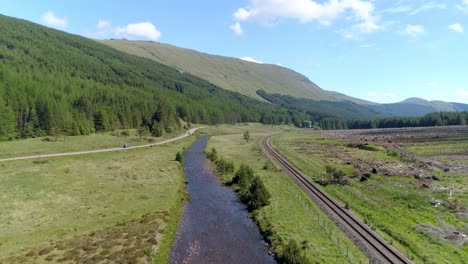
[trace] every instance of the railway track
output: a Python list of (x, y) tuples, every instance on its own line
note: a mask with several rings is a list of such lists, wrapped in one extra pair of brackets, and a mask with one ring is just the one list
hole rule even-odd
[(263, 148), (272, 158), (278, 162), (293, 179), (319, 206), (356, 244), (369, 258), (372, 263), (414, 263), (386, 241), (378, 234), (325, 193), (309, 180), (306, 175), (296, 168), (269, 145), (272, 136), (265, 138), (262, 142)]

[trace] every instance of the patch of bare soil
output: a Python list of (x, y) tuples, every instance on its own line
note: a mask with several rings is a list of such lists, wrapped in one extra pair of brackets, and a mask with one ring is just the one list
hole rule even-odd
[(161, 234), (168, 216), (167, 212), (154, 212), (132, 220), (85, 235), (78, 236), (65, 240), (52, 242), (42, 247), (32, 249), (22, 256), (11, 257), (4, 260), (4, 263), (36, 263), (40, 262), (67, 263), (131, 263), (140, 264), (152, 263), (152, 258), (160, 242)]
[[(446, 171), (458, 171), (462, 172), (468, 170), (468, 165), (457, 162), (442, 162), (434, 158), (419, 156), (404, 150), (404, 147), (417, 145), (419, 143), (442, 142), (449, 140), (453, 141), (462, 140), (467, 140), (468, 134), (468, 126), (453, 126), (449, 127), (406, 128), (388, 129), (347, 130), (321, 131), (321, 135), (325, 138), (340, 140), (350, 144), (363, 144), (367, 143), (381, 146), (390, 151), (394, 151), (398, 153), (403, 157), (415, 164), (418, 169), (429, 169), (433, 167)], [(407, 173), (411, 175), (412, 173)]]
[(468, 228), (466, 227), (460, 230), (450, 225), (446, 224), (442, 224), (439, 226), (423, 223), (425, 224), (421, 224), (416, 228), (420, 231), (433, 237), (447, 242), (459, 247), (464, 245), (468, 245)]

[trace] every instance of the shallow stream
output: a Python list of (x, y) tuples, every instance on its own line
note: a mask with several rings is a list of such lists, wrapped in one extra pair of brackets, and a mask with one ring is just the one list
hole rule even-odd
[(217, 177), (209, 167), (204, 152), (208, 137), (201, 137), (191, 148), (186, 151), (184, 158), (185, 175), (188, 182), (187, 190), (191, 198), (191, 202), (187, 202), (172, 250), (169, 263), (275, 263), (274, 259), (268, 254), (268, 249), (256, 226), (248, 216), (246, 208), (231, 189), (222, 185)]

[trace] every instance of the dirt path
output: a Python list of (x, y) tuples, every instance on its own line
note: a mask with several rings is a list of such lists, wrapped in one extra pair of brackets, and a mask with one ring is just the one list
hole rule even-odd
[(61, 153), (47, 154), (27, 156), (20, 157), (8, 158), (0, 159), (0, 162), (5, 162), (9, 161), (22, 160), (42, 158), (69, 156), (81, 155), (99, 153), (120, 151), (132, 149), (143, 148), (160, 145), (165, 144), (182, 139), (191, 135), (199, 129), (205, 128), (203, 127), (199, 127), (197, 128), (193, 128), (188, 131), (184, 134), (180, 136), (166, 140), (160, 142), (137, 146), (124, 148), (121, 147), (117, 148), (102, 149), (85, 151), (71, 152)]

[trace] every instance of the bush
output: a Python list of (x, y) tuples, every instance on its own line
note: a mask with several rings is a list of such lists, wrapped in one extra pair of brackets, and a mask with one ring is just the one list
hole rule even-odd
[(304, 254), (301, 254), (301, 249), (299, 245), (295, 240), (291, 239), (288, 244), (284, 247), (283, 252), (280, 257), (279, 260), (280, 263), (295, 264), (304, 264), (311, 263), (306, 257)]
[(184, 156), (183, 158), (183, 153), (179, 151), (179, 152), (176, 153), (176, 155), (175, 160), (182, 164), (183, 164)]
[(341, 178), (345, 176), (345, 173), (343, 171), (329, 165), (327, 165), (326, 168), (326, 172), (332, 176), (333, 176), (333, 178), (337, 180), (341, 180)]
[(215, 162), (217, 159), (217, 152), (215, 148), (212, 148), (211, 152), (206, 152), (206, 157), (212, 161)]
[(216, 168), (219, 173), (224, 174), (233, 173), (235, 169), (234, 163), (231, 161), (227, 161), (222, 158), (220, 158), (220, 159), (216, 161)]
[(268, 205), (270, 204), (270, 200), (271, 196), (262, 181), (259, 177), (255, 177), (253, 180), (251, 185), (249, 189), (250, 192), (248, 204), (250, 210), (255, 210)]
[(130, 136), (130, 134), (129, 130), (123, 130), (121, 133), (122, 136), (126, 136), (126, 137)]
[(240, 189), (240, 190), (245, 192), (249, 190), (251, 184), (254, 177), (254, 174), (252, 168), (247, 165), (243, 164), (242, 164), (235, 174), (234, 178), (232, 179), (232, 183), (238, 185)]
[(357, 148), (362, 150), (371, 151), (377, 151), (380, 150), (376, 147), (372, 145), (370, 145), (367, 143), (361, 144), (363, 143), (358, 143), (360, 144), (348, 144), (348, 147), (353, 148)]
[(264, 170), (271, 171), (275, 171), (275, 167), (271, 161), (269, 160), (265, 161), (265, 162), (262, 168)]

